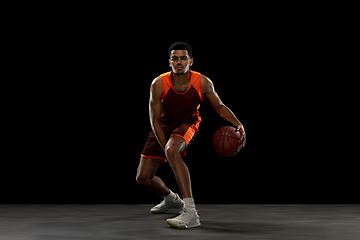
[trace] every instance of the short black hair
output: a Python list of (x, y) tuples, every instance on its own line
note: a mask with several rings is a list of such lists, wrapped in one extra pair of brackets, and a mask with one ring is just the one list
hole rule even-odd
[(169, 54), (169, 58), (171, 54), (172, 49), (173, 50), (187, 50), (190, 57), (191, 59), (192, 57), (192, 49), (189, 44), (188, 44), (184, 42), (175, 42), (177, 43), (173, 43), (170, 47), (168, 52)]

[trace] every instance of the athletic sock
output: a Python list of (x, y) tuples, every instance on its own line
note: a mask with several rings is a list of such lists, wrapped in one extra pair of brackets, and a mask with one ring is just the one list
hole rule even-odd
[(195, 207), (195, 203), (193, 198), (185, 198), (183, 199), (185, 204), (185, 208), (189, 209), (196, 210)]
[(170, 190), (170, 194), (164, 197), (163, 197), (166, 201), (171, 202), (175, 202), (177, 197), (175, 194), (176, 193), (174, 193), (169, 189)]

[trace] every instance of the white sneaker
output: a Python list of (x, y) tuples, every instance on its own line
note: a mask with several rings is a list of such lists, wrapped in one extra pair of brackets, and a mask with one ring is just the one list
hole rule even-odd
[(181, 213), (179, 216), (171, 219), (167, 219), (166, 222), (170, 225), (174, 227), (183, 229), (184, 228), (191, 228), (200, 226), (201, 224), (199, 220), (200, 217), (199, 216), (197, 211), (195, 210), (188, 209), (184, 208), (180, 213)]
[(169, 202), (165, 200), (164, 200), (159, 204), (151, 208), (150, 212), (156, 214), (164, 213), (168, 211), (170, 209), (181, 209), (184, 207), (184, 203), (182, 199), (176, 193), (176, 198), (175, 202)]

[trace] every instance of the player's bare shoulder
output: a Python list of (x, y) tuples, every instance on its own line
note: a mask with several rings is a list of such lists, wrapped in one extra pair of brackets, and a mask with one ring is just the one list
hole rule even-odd
[(156, 99), (161, 98), (163, 89), (162, 87), (162, 83), (161, 76), (158, 76), (152, 81), (150, 89), (150, 97), (151, 99), (154, 98)]
[(212, 81), (206, 76), (202, 74), (201, 75), (201, 85), (203, 94), (210, 93), (208, 92), (213, 92), (214, 90), (214, 86)]
[(151, 84), (151, 88), (157, 88), (161, 87), (162, 90), (162, 83), (161, 76), (159, 76), (157, 77), (153, 80)]

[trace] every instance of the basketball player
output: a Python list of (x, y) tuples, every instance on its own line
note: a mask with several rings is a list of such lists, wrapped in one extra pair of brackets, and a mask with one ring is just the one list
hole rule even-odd
[[(189, 228), (196, 227), (200, 225), (199, 217), (192, 194), (191, 184), (189, 171), (182, 159), (186, 154), (186, 148), (198, 130), (201, 119), (198, 110), (202, 99), (206, 96), (218, 114), (223, 118), (235, 126), (237, 130), (242, 134), (242, 145), (244, 148), (246, 140), (244, 127), (229, 108), (224, 105), (215, 91), (212, 81), (205, 76), (197, 72), (188, 69), (193, 65), (192, 50), (188, 43), (178, 42), (171, 45), (169, 49), (169, 64), (173, 71), (162, 74), (153, 80), (150, 90), (149, 109), (150, 121), (152, 130), (142, 152), (136, 178), (137, 182), (141, 185), (161, 195), (164, 199), (161, 203), (155, 206), (151, 209), (151, 213), (164, 213), (170, 209), (183, 209), (178, 217), (165, 220), (169, 225), (179, 228)], [(183, 197), (183, 201), (178, 194), (172, 192), (159, 177), (155, 176), (156, 171), (161, 164), (167, 162), (170, 164)]]

